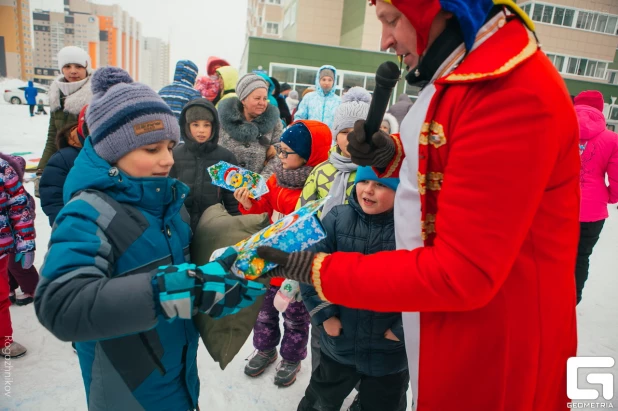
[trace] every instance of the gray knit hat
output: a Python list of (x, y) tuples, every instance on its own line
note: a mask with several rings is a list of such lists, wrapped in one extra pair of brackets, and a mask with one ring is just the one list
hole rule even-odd
[(326, 69), (322, 69), (319, 74), (319, 78), (320, 80), (324, 77), (331, 77), (334, 81), (335, 77), (335, 73), (331, 69), (325, 68)]
[(86, 122), (89, 128), (91, 141), (96, 153), (111, 164), (115, 163), (126, 154), (142, 146), (165, 140), (171, 140), (178, 143), (180, 139), (180, 130), (178, 121), (169, 107), (154, 90), (143, 84), (135, 83), (128, 73), (120, 68), (112, 67), (106, 67), (98, 70), (93, 74), (91, 82), (93, 97), (86, 113)]
[(362, 87), (352, 87), (345, 95), (341, 97), (341, 103), (336, 110), (333, 122), (332, 129), (333, 138), (334, 140), (341, 130), (353, 127), (355, 122), (360, 119), (365, 120), (368, 114), (371, 97), (370, 93)]
[(212, 123), (214, 119), (213, 113), (205, 107), (197, 105), (195, 105), (188, 108), (185, 114), (186, 123), (189, 124), (199, 120), (203, 120), (208, 121)]
[(235, 89), (239, 99), (242, 101), (248, 97), (253, 91), (260, 88), (264, 88), (268, 93), (268, 85), (264, 79), (258, 75), (253, 73), (248, 73), (240, 78), (237, 84)]

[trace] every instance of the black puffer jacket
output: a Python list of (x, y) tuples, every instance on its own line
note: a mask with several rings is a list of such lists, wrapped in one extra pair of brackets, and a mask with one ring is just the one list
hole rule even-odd
[[(185, 202), (186, 207), (191, 217), (191, 228), (194, 233), (202, 213), (209, 207), (218, 203), (222, 203), (230, 214), (239, 216), (238, 204), (234, 197), (232, 192), (213, 185), (211, 178), (206, 169), (222, 160), (235, 165), (237, 161), (233, 153), (218, 144), (220, 126), (217, 112), (213, 104), (204, 98), (194, 100), (186, 104), (182, 112), (179, 120), (182, 137), (185, 142), (174, 149), (173, 154), (175, 163), (170, 172), (170, 176), (181, 181), (189, 186), (190, 192)], [(213, 113), (214, 121), (212, 125), (212, 137), (204, 143), (200, 144), (191, 136), (185, 134), (186, 113), (189, 108), (198, 105), (203, 106)]]
[[(401, 313), (384, 313), (348, 308), (322, 301), (317, 295), (313, 287), (301, 283), (301, 288), (303, 300), (312, 317), (322, 330), (320, 341), (322, 352), (341, 364), (355, 366), (358, 372), (368, 376), (377, 377), (398, 373), (407, 369), (407, 362)], [(331, 253), (338, 251), (367, 254), (395, 250), (394, 211), (374, 215), (366, 215), (357, 200), (354, 189), (347, 204), (334, 207), (324, 218), (322, 222), (328, 237), (313, 247), (310, 251)], [(331, 337), (324, 331), (322, 323), (333, 316), (338, 317), (342, 324), (341, 336)], [(390, 328), (400, 341), (396, 342), (386, 339), (383, 334)], [(380, 277), (388, 277), (388, 272), (386, 266), (384, 272), (375, 272), (375, 281), (382, 281)]]

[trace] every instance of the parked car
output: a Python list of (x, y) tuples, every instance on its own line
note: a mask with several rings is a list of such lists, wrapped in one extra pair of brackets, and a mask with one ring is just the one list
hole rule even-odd
[[(24, 93), (26, 86), (16, 87), (9, 89), (4, 90), (4, 100), (9, 103), (18, 105), (19, 104), (25, 105), (27, 104)], [(36, 88), (38, 92), (37, 98), (37, 104), (39, 100), (43, 100), (43, 104), (48, 107), (49, 101), (48, 90), (37, 86)]]

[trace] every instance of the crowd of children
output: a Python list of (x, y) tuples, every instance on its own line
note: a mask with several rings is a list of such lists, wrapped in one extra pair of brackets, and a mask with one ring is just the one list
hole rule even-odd
[[(234, 255), (226, 255), (205, 266), (193, 266), (188, 244), (205, 209), (220, 203), (230, 215), (267, 213), (273, 223), (310, 201), (332, 195), (321, 214), (329, 237), (315, 248), (329, 249), (339, 234), (334, 215), (342, 214), (358, 221), (345, 230), (370, 223), (373, 229), (357, 232), (349, 247), (362, 253), (393, 249), (392, 204), (396, 183), (382, 181), (368, 171), (360, 179), (346, 149), (347, 135), (355, 121), (366, 117), (371, 97), (363, 88), (353, 88), (341, 100), (335, 93), (336, 68), (327, 65), (317, 73), (317, 92), (298, 106), (298, 92), (266, 76), (250, 73), (237, 80), (237, 71), (218, 58), (210, 76), (200, 80), (204, 98), (195, 98), (186, 88), (195, 82), (195, 66), (189, 61), (178, 62), (176, 83), (158, 93), (134, 81), (123, 69), (103, 68), (88, 77), (93, 97), (82, 107), (76, 121), (67, 122), (56, 132), (56, 148), (41, 175), (40, 202), (53, 230), (37, 292), (38, 273), (32, 265), (34, 245), (34, 204), (21, 183), (20, 158), (9, 158), (2, 167), (15, 167), (4, 183), (3, 219), (14, 234), (3, 248), (7, 291), (0, 310), (6, 317), (11, 301), (23, 306), (34, 299), (37, 315), (42, 324), (61, 340), (76, 342), (90, 409), (128, 408), (138, 405), (147, 409), (195, 409), (199, 392), (196, 365), (198, 334), (190, 318), (199, 311), (216, 318), (236, 313), (266, 293), (252, 333), (256, 351), (245, 367), (245, 374), (256, 378), (281, 355), (274, 383), (282, 387), (293, 384), (307, 354), (310, 326), (313, 322), (313, 378), (298, 409), (336, 409), (359, 381), (356, 406), (373, 409), (379, 385), (367, 382), (390, 377), (388, 393), (396, 393), (396, 403), (404, 402), (407, 383), (405, 358), (396, 367), (385, 361), (405, 354), (397, 314), (380, 318), (369, 332), (382, 334), (381, 342), (365, 346), (366, 352), (382, 352), (385, 358), (370, 361), (346, 350), (362, 332), (360, 322), (349, 321), (358, 314), (341, 307), (319, 305), (309, 289), (303, 289), (303, 302), (298, 283), (293, 284), (295, 299), (284, 307), (284, 334), (280, 336), (277, 300), (283, 279), (272, 279), (269, 287), (226, 274)], [(246, 188), (232, 192), (213, 185), (207, 168), (222, 160), (265, 175), (269, 192), (258, 199), (250, 198)], [(301, 118), (284, 129), (289, 111), (279, 120), (283, 104)], [(25, 348), (13, 342), (11, 356), (24, 355)], [(345, 380), (328, 380), (347, 369)], [(383, 240), (377, 243), (367, 237), (369, 231)], [(351, 207), (338, 209), (351, 200)], [(390, 121), (389, 131), (398, 128)], [(14, 296), (18, 285), (23, 293)]]
[[(405, 411), (410, 383), (418, 406), (429, 408), (499, 409), (508, 400), (513, 409), (549, 409), (562, 402), (563, 360), (575, 354), (575, 302), (581, 300), (591, 254), (607, 216), (606, 204), (616, 202), (618, 135), (606, 130), (601, 93), (585, 91), (575, 99), (577, 124), (556, 73), (519, 19), (503, 17), (490, 0), (442, 10), (435, 1), (431, 20), (407, 2), (382, 1), (377, 4), (379, 18), (384, 22), (382, 49), (394, 48), (408, 66), (419, 65), (406, 81), (428, 87), (410, 112), (411, 100), (402, 94), (373, 136), (365, 136), (364, 123), (372, 100), (369, 91), (352, 86), (339, 93), (336, 68), (326, 64), (316, 71), (315, 87), (299, 92), (260, 71), (242, 76), (225, 60), (213, 57), (208, 61), (207, 76), (197, 79), (198, 66), (188, 60), (178, 61), (174, 83), (157, 92), (133, 80), (126, 71), (108, 66), (93, 72), (87, 52), (68, 46), (57, 55), (62, 74), (50, 88), (50, 125), (35, 192), (53, 228), (40, 278), (35, 267), (35, 202), (23, 187), (24, 159), (0, 152), (0, 335), (5, 337), (4, 358), (24, 357), (26, 348), (14, 341), (9, 306), (34, 303), (37, 318), (58, 340), (75, 342), (89, 409), (199, 410), (198, 345), (204, 331), (195, 318), (252, 318), (254, 352), (243, 370), (248, 377), (258, 377), (281, 356), (273, 383), (284, 388), (296, 382), (311, 334), (312, 367), (310, 381), (296, 408), (300, 411), (337, 411), (355, 388), (358, 393), (348, 411)], [(485, 135), (476, 131), (517, 118), (532, 118), (535, 108), (525, 103), (484, 115), (501, 93), (529, 72), (540, 73), (529, 90), (545, 89), (537, 105), (547, 110), (543, 122), (555, 124), (556, 112), (568, 115), (549, 135), (548, 161), (539, 161), (547, 178), (536, 183), (538, 201), (511, 207), (509, 225), (478, 232), (471, 244), (469, 233), (483, 226), (467, 227), (481, 215), (503, 220), (492, 205), (499, 197), (480, 192), (468, 163), (514, 151), (503, 149), (522, 142), (501, 132), (480, 152), (461, 143)], [(280, 266), (255, 282), (231, 273), (237, 254), (231, 246), (207, 264), (194, 240), (210, 209), (224, 215), (231, 225), (258, 215), (272, 224), (317, 199), (326, 199), (318, 215), (326, 237), (305, 251), (290, 254), (263, 246), (257, 254)], [(245, 187), (230, 192), (215, 185), (207, 168), (222, 161), (262, 174), (269, 191), (255, 199)], [(438, 90), (431, 79), (438, 67), (456, 83), (467, 65), (489, 78), (486, 61), (501, 62), (505, 71), (496, 90), (477, 81)], [(526, 193), (520, 171), (532, 168), (507, 161), (505, 170), (494, 157), (499, 189)], [(557, 248), (575, 253), (575, 210), (581, 204), (576, 297), (569, 295), (569, 261), (555, 258)], [(560, 238), (532, 244), (530, 238), (546, 233), (527, 226), (533, 218), (553, 227)], [(469, 259), (489, 238), (504, 238), (488, 262)], [(528, 335), (542, 321), (554, 324), (559, 316), (567, 320), (525, 344), (512, 336)], [(581, 203), (577, 195), (576, 126), (580, 125)], [(451, 108), (464, 99), (474, 108), (457, 114), (465, 125), (453, 120)], [(439, 192), (443, 225), (452, 228), (437, 236), (435, 225)], [(480, 353), (495, 362), (489, 372), (476, 372)], [(31, 82), (26, 92), (32, 117), (37, 93)], [(443, 186), (446, 162), (459, 177)], [(524, 288), (532, 304), (518, 304)], [(469, 333), (461, 348), (452, 339)], [(488, 397), (478, 399), (479, 380)], [(508, 131), (532, 137), (515, 126)], [(547, 187), (559, 187), (559, 195), (548, 193)], [(403, 139), (396, 134), (404, 117)], [(394, 229), (412, 223), (411, 230)], [(566, 153), (554, 164), (557, 152)]]

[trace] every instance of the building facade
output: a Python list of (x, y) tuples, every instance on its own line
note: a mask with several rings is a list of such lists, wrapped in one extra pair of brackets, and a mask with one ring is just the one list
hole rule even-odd
[(144, 47), (141, 53), (140, 76), (140, 81), (157, 91), (166, 85), (170, 83), (170, 51), (169, 44), (157, 38), (145, 37), (143, 40)]
[(611, 126), (618, 128), (618, 105), (614, 104), (618, 94), (618, 0), (544, 0), (542, 1), (520, 1), (520, 6), (531, 18), (535, 23), (537, 35), (544, 51), (564, 79), (571, 94), (575, 95), (584, 90), (599, 90), (604, 94), (606, 101), (606, 115)]
[(140, 78), (140, 70), (141, 50), (143, 46), (141, 30), (141, 24), (118, 5), (108, 6), (91, 3), (85, 0), (64, 0), (64, 12), (52, 12), (40, 10), (35, 10), (32, 15), (35, 37), (35, 64), (34, 71), (36, 80), (44, 84), (49, 84), (60, 72), (56, 56), (59, 50), (66, 46), (72, 45), (77, 46), (87, 51), (91, 59), (93, 68), (108, 66), (120, 67), (128, 71), (137, 82)]
[(30, 13), (30, 7), (29, 0), (0, 0), (0, 76), (19, 78), (26, 80), (32, 79), (34, 75), (34, 66), (32, 45)]

